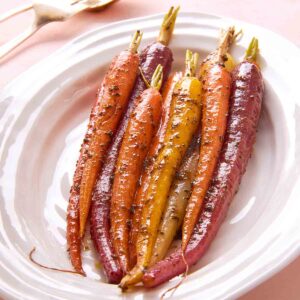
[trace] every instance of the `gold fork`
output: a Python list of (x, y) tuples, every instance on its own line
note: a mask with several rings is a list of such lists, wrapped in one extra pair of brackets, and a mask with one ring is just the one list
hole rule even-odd
[(116, 1), (117, 0), (53, 0), (49, 1), (45, 0), (36, 0), (31, 4), (19, 7), (8, 12), (0, 16), (0, 23), (16, 15), (29, 10), (33, 9), (35, 15), (35, 19), (32, 25), (19, 35), (2, 46), (0, 48), (0, 59), (1, 59), (26, 40), (41, 28), (45, 25), (52, 22), (65, 21), (80, 12), (89, 9), (97, 9), (102, 8)]

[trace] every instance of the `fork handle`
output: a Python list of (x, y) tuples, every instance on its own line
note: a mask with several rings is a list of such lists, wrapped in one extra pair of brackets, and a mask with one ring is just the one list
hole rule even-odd
[(33, 8), (33, 4), (28, 4), (26, 5), (17, 7), (17, 8), (12, 9), (5, 13), (0, 16), (0, 23), (16, 15), (29, 10)]
[(41, 26), (38, 26), (34, 24), (35, 25), (33, 25), (25, 30), (24, 32), (19, 35), (2, 46), (0, 48), (0, 60), (10, 52), (26, 40), (31, 36), (38, 30), (39, 30)]

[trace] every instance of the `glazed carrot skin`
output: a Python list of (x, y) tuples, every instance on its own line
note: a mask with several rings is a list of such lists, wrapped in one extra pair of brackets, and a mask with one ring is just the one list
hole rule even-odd
[(219, 52), (203, 65), (205, 70), (201, 78), (203, 85), (202, 116), (202, 135), (199, 160), (196, 176), (193, 185), (192, 193), (188, 202), (182, 228), (182, 251), (185, 251), (197, 220), (205, 195), (207, 191), (215, 169), (223, 143), (227, 123), (227, 119), (231, 84), (231, 75), (226, 69), (223, 63), (223, 53), (227, 52), (228, 46), (224, 43), (231, 43), (233, 33), (229, 29), (220, 47), (222, 46), (222, 52)]
[(160, 224), (157, 237), (153, 251), (153, 253), (150, 264), (151, 266), (164, 258), (177, 232), (181, 226), (184, 216), (188, 199), (190, 195), (193, 181), (196, 174), (197, 166), (199, 158), (200, 136), (200, 130), (198, 129), (186, 153), (183, 161), (180, 167), (176, 173), (176, 175), (169, 193), (167, 204)]
[[(119, 283), (122, 277), (123, 273), (112, 245), (110, 231), (110, 204), (114, 174), (117, 159), (122, 140), (129, 121), (130, 116), (137, 103), (139, 95), (147, 88), (143, 78), (140, 74), (137, 79), (124, 116), (118, 127), (117, 131), (109, 148), (103, 166), (96, 183), (92, 199), (91, 212), (91, 236), (108, 280), (111, 283)], [(157, 42), (151, 44), (144, 48), (140, 55), (140, 68), (146, 80), (150, 82), (153, 74), (158, 64), (161, 64), (163, 68), (163, 82), (167, 79), (170, 71), (173, 59), (172, 51), (167, 46), (173, 31), (174, 26), (178, 9), (171, 8), (167, 15), (165, 16)]]
[(167, 198), (169, 190), (177, 168), (178, 168), (187, 149), (198, 126), (200, 117), (201, 83), (196, 77), (193, 77), (198, 56), (193, 54), (187, 50), (187, 70), (184, 77), (177, 83), (174, 91), (171, 105), (170, 116), (164, 140), (164, 144), (155, 161), (147, 194), (144, 208), (143, 209), (140, 229), (137, 240), (137, 264), (121, 281), (119, 286), (124, 289), (141, 281), (144, 271), (149, 265), (160, 220)]
[(112, 192), (110, 217), (111, 223), (111, 229), (113, 245), (124, 273), (129, 272), (129, 262), (128, 241), (129, 231), (130, 211), (134, 196), (145, 158), (150, 147), (151, 142), (157, 128), (161, 114), (162, 97), (158, 90), (160, 89), (162, 72), (161, 65), (159, 65), (153, 76), (160, 72), (160, 82), (159, 87), (150, 87), (141, 94), (139, 101), (132, 115), (123, 139), (117, 162)]
[[(80, 221), (86, 214), (86, 204), (80, 203), (82, 191), (82, 187), (87, 188), (87, 183), (92, 184), (88, 179), (88, 171), (91, 171), (93, 178), (93, 173), (98, 172), (105, 150), (110, 142), (111, 136), (115, 128), (125, 106), (138, 72), (139, 57), (136, 53), (136, 49), (140, 41), (141, 35), (137, 32), (130, 46), (129, 50), (124, 51), (113, 60), (105, 77), (102, 83), (97, 100), (94, 105), (91, 113), (88, 128), (80, 152), (80, 157), (77, 163), (67, 211), (67, 241), (71, 262), (75, 270), (84, 275), (80, 254), (81, 252), (81, 240)], [(95, 168), (91, 169), (93, 163), (95, 164)], [(89, 199), (82, 199), (82, 201), (89, 201)], [(96, 158), (99, 160), (96, 165)]]
[[(247, 163), (250, 158), (255, 141), (258, 122), (259, 120), (264, 90), (264, 86), (261, 72), (255, 61), (255, 55), (251, 55), (246, 56), (246, 60), (235, 67), (232, 74), (232, 91), (230, 101), (230, 107), (228, 119), (228, 127), (218, 165), (214, 173), (213, 179), (206, 196), (202, 210), (187, 248), (185, 257), (190, 266), (196, 263), (206, 252), (218, 231), (227, 213), (231, 202), (239, 187), (242, 177), (246, 170)], [(178, 250), (165, 259), (159, 262), (148, 270), (143, 277), (143, 282), (146, 287), (154, 287), (184, 272), (186, 267), (182, 259), (181, 249)], [(258, 44), (254, 45), (257, 41), (250, 44), (255, 49), (254, 53), (258, 52)]]
[(173, 93), (176, 83), (180, 80), (182, 76), (182, 72), (176, 72), (170, 76), (164, 87), (162, 95), (163, 99), (162, 115), (159, 129), (152, 142), (149, 152), (145, 161), (145, 165), (141, 176), (140, 183), (137, 189), (136, 193), (132, 207), (131, 222), (131, 226), (129, 242), (130, 266), (133, 267), (136, 263), (136, 259), (137, 255), (136, 250), (137, 235), (138, 235), (141, 218), (142, 211), (145, 201), (146, 194), (151, 178), (151, 173), (153, 169), (153, 164), (156, 157), (163, 144), (163, 142), (167, 126), (169, 120), (171, 103)]

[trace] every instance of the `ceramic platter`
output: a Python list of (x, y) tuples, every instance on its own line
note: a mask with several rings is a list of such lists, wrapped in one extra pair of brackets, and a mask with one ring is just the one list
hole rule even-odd
[[(97, 87), (114, 55), (126, 48), (133, 32), (137, 29), (144, 31), (142, 47), (156, 39), (162, 18), (162, 14), (115, 23), (86, 33), (17, 78), (0, 92), (0, 258), (1, 296), (6, 299), (136, 299), (155, 299), (178, 278), (155, 289), (147, 291), (141, 287), (123, 296), (117, 286), (106, 284), (104, 275), (95, 262), (97, 258), (91, 245), (89, 251), (84, 251), (84, 268), (89, 276), (85, 277), (42, 269), (28, 261), (28, 254), (34, 245), (37, 249), (35, 258), (44, 264), (61, 268), (71, 268), (66, 249), (65, 233), (66, 229), (65, 217), (69, 190), (81, 141), (84, 134), (90, 109), (96, 95)], [(235, 25), (237, 29), (243, 29), (244, 36), (232, 49), (233, 56), (240, 60), (252, 36), (256, 36), (260, 43), (260, 62), (266, 85), (265, 98), (254, 151), (238, 193), (233, 202), (227, 217), (209, 251), (197, 265), (193, 267), (188, 278), (173, 296), (173, 299), (232, 299), (241, 295), (281, 269), (300, 253), (300, 186), (299, 177), (300, 155), (300, 105), (299, 84), (300, 52), (298, 48), (283, 38), (265, 29), (237, 21), (200, 13), (180, 13), (171, 45), (175, 58), (173, 70), (181, 70), (183, 66), (185, 49), (198, 50), (202, 59), (216, 47), (220, 28)]]

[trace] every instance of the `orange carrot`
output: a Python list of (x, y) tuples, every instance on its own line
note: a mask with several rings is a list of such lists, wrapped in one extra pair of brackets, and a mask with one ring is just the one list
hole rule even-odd
[(80, 156), (77, 162), (75, 172), (73, 179), (73, 184), (70, 191), (70, 195), (69, 202), (67, 210), (67, 228), (66, 235), (69, 254), (71, 262), (75, 270), (80, 274), (85, 276), (85, 273), (82, 268), (81, 251), (81, 240), (79, 232), (79, 204), (80, 186), (84, 165), (86, 161), (89, 144), (89, 140), (92, 134), (95, 114), (96, 109), (96, 105), (94, 105), (91, 112), (89, 125), (82, 144), (80, 151)]
[(147, 156), (145, 166), (140, 180), (140, 184), (137, 190), (132, 207), (133, 212), (131, 218), (131, 227), (129, 243), (130, 263), (130, 267), (134, 266), (136, 262), (136, 245), (142, 211), (144, 205), (146, 193), (148, 188), (151, 177), (151, 173), (153, 168), (153, 162), (159, 151), (162, 146), (163, 141), (169, 118), (169, 114), (171, 105), (172, 95), (176, 84), (182, 76), (182, 72), (176, 72), (170, 76), (166, 83), (162, 94), (163, 98), (162, 116), (159, 129), (152, 142), (151, 147)]
[[(127, 50), (123, 51), (114, 61), (104, 79), (103, 87), (100, 92), (98, 98), (98, 103), (96, 111), (97, 116), (95, 119), (94, 131), (91, 137), (89, 145), (88, 157), (83, 170), (82, 178), (80, 188), (80, 198), (79, 202), (80, 220), (80, 236), (84, 237), (86, 221), (88, 216), (94, 184), (106, 153), (106, 151), (112, 139), (114, 133), (125, 109), (130, 95), (133, 88), (138, 71), (139, 58), (136, 52), (136, 41), (131, 47)], [(140, 40), (140, 33), (138, 39)]]
[(70, 195), (69, 203), (67, 213), (67, 240), (71, 262), (75, 270), (80, 273), (84, 274), (80, 255), (81, 251), (81, 239), (84, 234), (86, 220), (89, 210), (91, 195), (95, 179), (101, 166), (102, 161), (112, 136), (125, 109), (138, 72), (139, 57), (136, 51), (141, 39), (141, 34), (138, 30), (133, 38), (128, 50), (123, 51), (113, 60), (107, 73), (102, 83), (96, 103), (95, 103), (91, 113), (87, 132), (80, 150), (80, 157), (77, 163)]
[(231, 84), (231, 76), (224, 66), (224, 56), (227, 52), (229, 47), (233, 40), (234, 36), (234, 29), (230, 28), (225, 34), (217, 51), (213, 53), (205, 63), (200, 71), (203, 84), (203, 94), (202, 131), (202, 135), (199, 160), (196, 177), (194, 181), (192, 192), (187, 207), (182, 230), (182, 251), (185, 252), (186, 248), (194, 229), (205, 195), (210, 183), (212, 176), (218, 160), (226, 128)]
[(162, 97), (159, 92), (162, 81), (162, 68), (159, 64), (153, 76), (151, 87), (146, 90), (142, 93), (135, 109), (132, 114), (123, 139), (117, 162), (112, 192), (110, 217), (111, 221), (112, 242), (120, 263), (121, 267), (125, 273), (129, 271), (129, 259), (128, 244), (130, 213), (132, 203), (136, 190), (143, 164), (160, 119), (161, 111)]
[(77, 162), (76, 168), (73, 180), (73, 184), (71, 188), (70, 193), (69, 203), (67, 211), (67, 239), (68, 249), (72, 265), (77, 272), (85, 276), (85, 274), (82, 268), (82, 262), (80, 252), (81, 254), (81, 245), (79, 233), (79, 193), (80, 183), (82, 175), (82, 170), (84, 163), (84, 159), (82, 154), (85, 150), (86, 146), (86, 143), (83, 143), (81, 147), (81, 152), (79, 160)]

